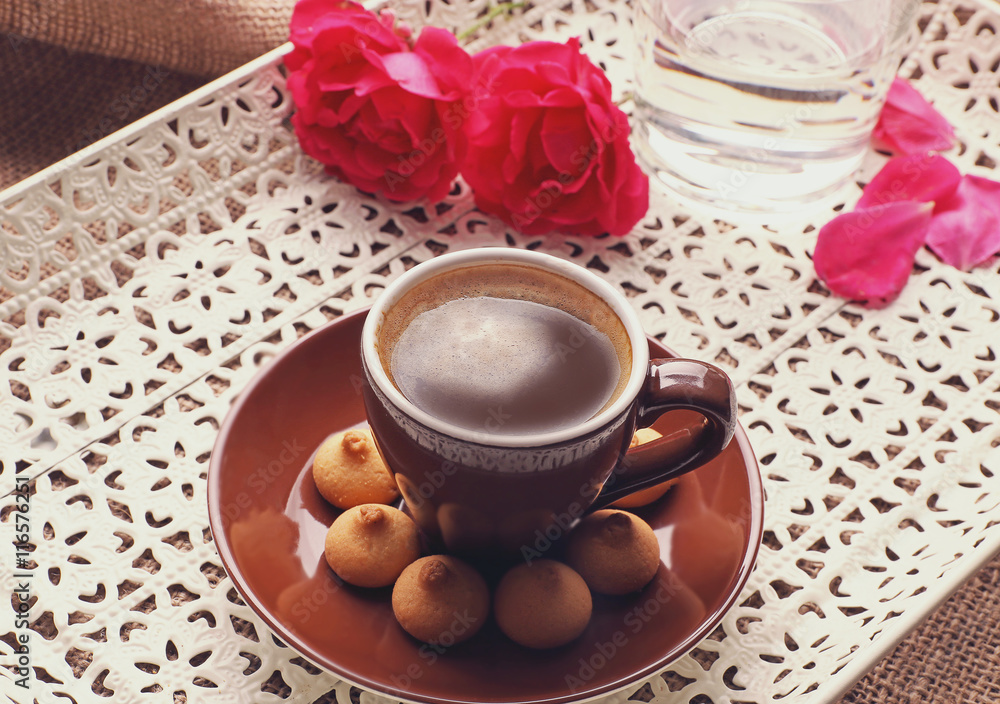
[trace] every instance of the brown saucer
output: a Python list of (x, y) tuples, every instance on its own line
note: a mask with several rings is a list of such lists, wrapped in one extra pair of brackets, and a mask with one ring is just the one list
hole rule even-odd
[[(660, 500), (636, 511), (656, 529), (662, 561), (657, 577), (643, 592), (627, 597), (595, 597), (593, 618), (580, 639), (565, 647), (547, 651), (529, 651), (507, 640), (492, 621), (470, 640), (448, 649), (424, 645), (409, 637), (396, 623), (390, 606), (390, 589), (364, 590), (340, 583), (323, 561), (325, 531), (339, 511), (322, 500), (310, 479), (311, 454), (329, 434), (365, 423), (361, 396), (360, 335), (366, 310), (336, 320), (300, 339), (267, 364), (241, 394), (226, 417), (211, 457), (208, 494), (210, 523), (221, 559), (241, 596), (280, 638), (309, 659), (347, 681), (392, 697), (434, 704), (458, 702), (561, 703), (610, 693), (660, 671), (711, 632), (736, 598), (749, 576), (762, 536), (763, 492), (757, 464), (742, 426), (727, 449), (712, 462), (686, 476)], [(662, 417), (655, 427), (663, 432), (691, 420), (679, 413)], [(654, 339), (648, 340), (653, 357), (673, 356)]]

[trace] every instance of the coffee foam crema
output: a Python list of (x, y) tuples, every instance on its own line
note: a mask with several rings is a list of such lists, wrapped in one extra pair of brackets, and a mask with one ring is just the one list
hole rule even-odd
[[(434, 383), (444, 384), (448, 391), (469, 399), (481, 398), (483, 409), (475, 408), (471, 415), (488, 412), (481, 420), (469, 419), (470, 427), (478, 429), (510, 416), (503, 410), (517, 407), (516, 399), (508, 396), (539, 378), (538, 382), (575, 364), (581, 376), (612, 375), (603, 383), (607, 388), (598, 407), (587, 412), (584, 417), (569, 417), (566, 422), (575, 424), (594, 416), (619, 398), (631, 376), (632, 352), (628, 334), (621, 320), (606, 302), (579, 283), (553, 272), (520, 264), (485, 263), (444, 271), (414, 286), (389, 307), (375, 336), (382, 368), (401, 394), (433, 415), (449, 420), (429, 406), (440, 392), (432, 388)], [(590, 380), (570, 376), (559, 382), (559, 394), (571, 393)], [(550, 399), (544, 394), (529, 405), (543, 408)], [(580, 322), (567, 327), (556, 321), (569, 316)], [(393, 361), (399, 344), (403, 361)], [(566, 334), (572, 328), (591, 332)], [(508, 304), (517, 301), (535, 304), (526, 306)], [(418, 383), (423, 399), (413, 388)], [(606, 352), (595, 357), (597, 347)], [(558, 335), (552, 332), (560, 324)]]

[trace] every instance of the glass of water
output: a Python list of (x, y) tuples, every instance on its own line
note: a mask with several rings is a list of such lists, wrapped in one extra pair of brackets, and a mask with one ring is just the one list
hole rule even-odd
[(920, 0), (635, 0), (634, 22), (638, 47), (635, 84), (634, 149), (646, 172), (683, 198), (731, 211), (770, 213), (794, 212), (842, 188), (859, 166), (914, 23)]

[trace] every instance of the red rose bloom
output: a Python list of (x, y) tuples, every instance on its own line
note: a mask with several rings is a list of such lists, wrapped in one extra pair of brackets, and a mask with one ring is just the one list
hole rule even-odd
[(357, 3), (338, 0), (301, 0), (295, 7), (290, 26), (290, 38), (295, 48), (284, 59), (290, 74), (287, 82), (297, 109), (291, 120), (303, 150), (327, 166), (328, 172), (365, 191), (380, 193), (390, 200), (404, 201), (425, 197), (440, 201), (448, 192), (465, 153), (466, 143), (459, 104), (467, 95), (473, 73), (472, 60), (449, 32), (433, 27), (424, 28), (412, 47), (393, 30), (391, 15), (376, 16)]
[(527, 234), (552, 232), (593, 235), (604, 233), (623, 236), (648, 210), (648, 179), (638, 166), (630, 148), (628, 119), (612, 100), (610, 83), (604, 73), (581, 53), (578, 39), (565, 44), (537, 41), (515, 47), (503, 46), (486, 49), (473, 57), (478, 75), (472, 99), (477, 108), (468, 120), (470, 147), (461, 172), (473, 191), (477, 206)]

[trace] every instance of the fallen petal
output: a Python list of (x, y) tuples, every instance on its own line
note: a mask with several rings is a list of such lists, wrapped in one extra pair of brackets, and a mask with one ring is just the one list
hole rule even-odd
[(898, 201), (938, 202), (953, 194), (961, 179), (960, 171), (949, 161), (940, 155), (924, 153), (898, 157), (889, 160), (864, 189), (863, 193), (854, 209), (859, 210)]
[(951, 148), (955, 142), (954, 130), (948, 121), (906, 80), (897, 77), (890, 88), (878, 121), (872, 133), (872, 138), (876, 146), (898, 155), (921, 154), (931, 151), (943, 151)]
[(836, 295), (859, 302), (870, 308), (882, 308), (896, 298), (904, 286), (912, 270), (916, 253), (924, 243), (933, 208), (933, 204), (901, 201), (840, 214), (820, 230), (813, 257), (816, 273)]
[(1000, 253), (1000, 183), (973, 175), (965, 175), (951, 195), (938, 204), (927, 233), (927, 244), (942, 261), (964, 271), (986, 263), (995, 255)]

